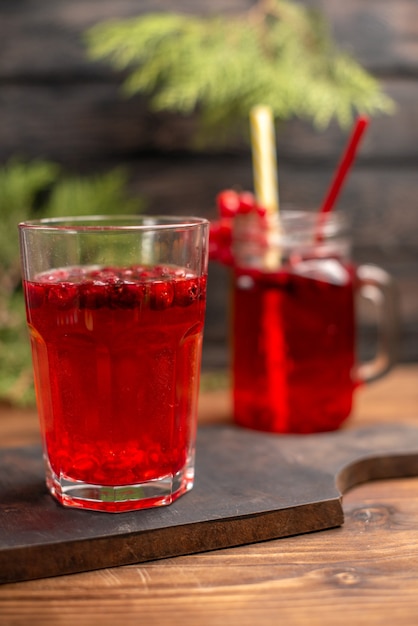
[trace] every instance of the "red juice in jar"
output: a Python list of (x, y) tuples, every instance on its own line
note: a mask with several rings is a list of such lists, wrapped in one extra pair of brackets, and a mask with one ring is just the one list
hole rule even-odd
[(317, 272), (307, 273), (296, 266), (285, 265), (273, 272), (234, 269), (234, 284), (232, 320), (234, 331), (233, 350), (234, 421), (243, 426), (267, 431), (301, 433), (335, 430), (351, 412), (353, 391), (356, 385), (353, 379), (355, 334), (354, 311), (354, 268), (335, 259), (314, 262)]
[[(99, 509), (108, 511), (130, 509), (129, 494), (123, 493), (123, 485), (132, 490), (134, 498), (142, 499), (145, 484), (146, 505), (168, 502), (151, 488), (156, 479), (178, 480), (176, 497), (187, 490), (187, 467), (194, 437), (206, 292), (206, 276), (198, 277), (182, 267), (75, 267), (48, 271), (24, 283), (33, 359), (37, 400), (47, 460), (48, 486), (62, 502), (66, 495), (60, 492), (60, 483), (75, 484), (79, 481), (90, 486), (88, 508), (95, 508), (94, 485), (101, 485)], [(120, 503), (114, 485), (121, 486)], [(109, 485), (109, 501), (106, 503), (106, 485)], [(82, 498), (77, 506), (84, 507)]]
[[(351, 264), (351, 238), (345, 215), (334, 212), (324, 214), (313, 211), (284, 210), (268, 212), (251, 193), (229, 189), (219, 193), (216, 199), (219, 217), (211, 226), (210, 254), (212, 258), (231, 269), (233, 280), (232, 314), (231, 319), (234, 420), (244, 427), (279, 433), (310, 433), (336, 430), (351, 413), (354, 389), (387, 373), (396, 361), (396, 340), (397, 315), (393, 280), (382, 268), (367, 265), (355, 266)], [(378, 349), (374, 358), (365, 362), (357, 361), (355, 301), (358, 297), (367, 299), (376, 309)]]

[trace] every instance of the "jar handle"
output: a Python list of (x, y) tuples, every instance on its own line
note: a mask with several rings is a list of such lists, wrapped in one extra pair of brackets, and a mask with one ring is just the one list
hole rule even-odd
[(399, 318), (397, 306), (397, 292), (393, 278), (382, 268), (372, 265), (360, 265), (357, 269), (357, 295), (373, 304), (376, 314), (377, 336), (377, 342), (375, 356), (370, 360), (358, 364), (356, 368), (356, 378), (359, 382), (368, 383), (382, 377), (394, 366), (397, 360), (397, 353)]

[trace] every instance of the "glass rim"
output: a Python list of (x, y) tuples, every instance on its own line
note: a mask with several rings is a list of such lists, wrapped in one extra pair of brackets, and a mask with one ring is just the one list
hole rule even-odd
[(345, 213), (334, 211), (326, 213), (320, 213), (316, 211), (292, 210), (294, 211), (282, 211), (282, 222), (284, 226), (284, 230), (282, 237), (291, 236), (314, 235), (319, 234), (326, 238), (341, 236), (347, 233), (350, 229), (351, 224), (349, 219)]
[(305, 209), (287, 209), (285, 208), (275, 215), (273, 215), (273, 219), (280, 223), (281, 218), (288, 222), (302, 223), (304, 222), (310, 225), (317, 225), (318, 223), (330, 223), (344, 225), (351, 223), (349, 217), (341, 211), (334, 211), (326, 213), (321, 213), (317, 211)]
[(44, 218), (23, 221), (18, 224), (19, 230), (33, 230), (40, 231), (80, 233), (93, 232), (125, 232), (162, 230), (189, 229), (210, 223), (206, 218), (191, 216), (153, 215), (144, 214), (140, 215), (99, 215), (71, 216)]
[[(270, 246), (276, 246), (293, 245), (293, 242), (309, 241), (319, 235), (321, 240), (327, 241), (339, 237), (350, 236), (351, 224), (349, 219), (344, 213), (335, 211), (322, 214), (315, 211), (303, 210), (285, 209), (276, 214), (271, 214), (268, 225), (262, 233), (268, 234), (268, 241)], [(260, 233), (258, 229), (247, 228), (243, 223), (242, 228), (233, 233), (233, 241), (237, 243), (244, 243), (248, 241), (259, 242)]]

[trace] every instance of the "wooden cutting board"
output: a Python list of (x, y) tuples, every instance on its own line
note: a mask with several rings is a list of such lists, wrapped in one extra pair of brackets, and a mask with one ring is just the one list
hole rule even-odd
[(46, 491), (41, 451), (39, 447), (0, 449), (0, 582), (19, 581), (84, 571), (218, 549), (340, 526), (343, 522), (342, 494), (353, 485), (373, 479), (412, 476), (418, 475), (418, 429), (411, 426), (384, 425), (367, 429), (347, 430), (315, 435), (273, 435), (255, 432), (232, 426), (210, 426), (200, 428), (198, 435), (196, 479), (193, 490), (168, 507), (116, 514), (110, 514), (63, 508)]

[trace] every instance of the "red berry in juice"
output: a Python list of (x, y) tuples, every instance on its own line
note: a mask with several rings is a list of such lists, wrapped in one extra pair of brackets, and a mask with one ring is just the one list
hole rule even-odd
[(176, 267), (150, 268), (136, 266), (131, 268), (73, 268), (51, 271), (24, 283), (33, 356), (37, 400), (48, 460), (53, 476), (96, 485), (131, 485), (178, 474), (186, 464), (194, 434), (206, 292), (206, 277), (197, 277), (188, 270)]
[(239, 425), (266, 431), (306, 433), (336, 429), (350, 414), (353, 390), (355, 386), (353, 370), (355, 364), (354, 307), (353, 269), (339, 264), (345, 279), (335, 281), (304, 275), (284, 266), (278, 271), (270, 273), (235, 269), (233, 310), (234, 343), (233, 348), (234, 402), (234, 418)]

